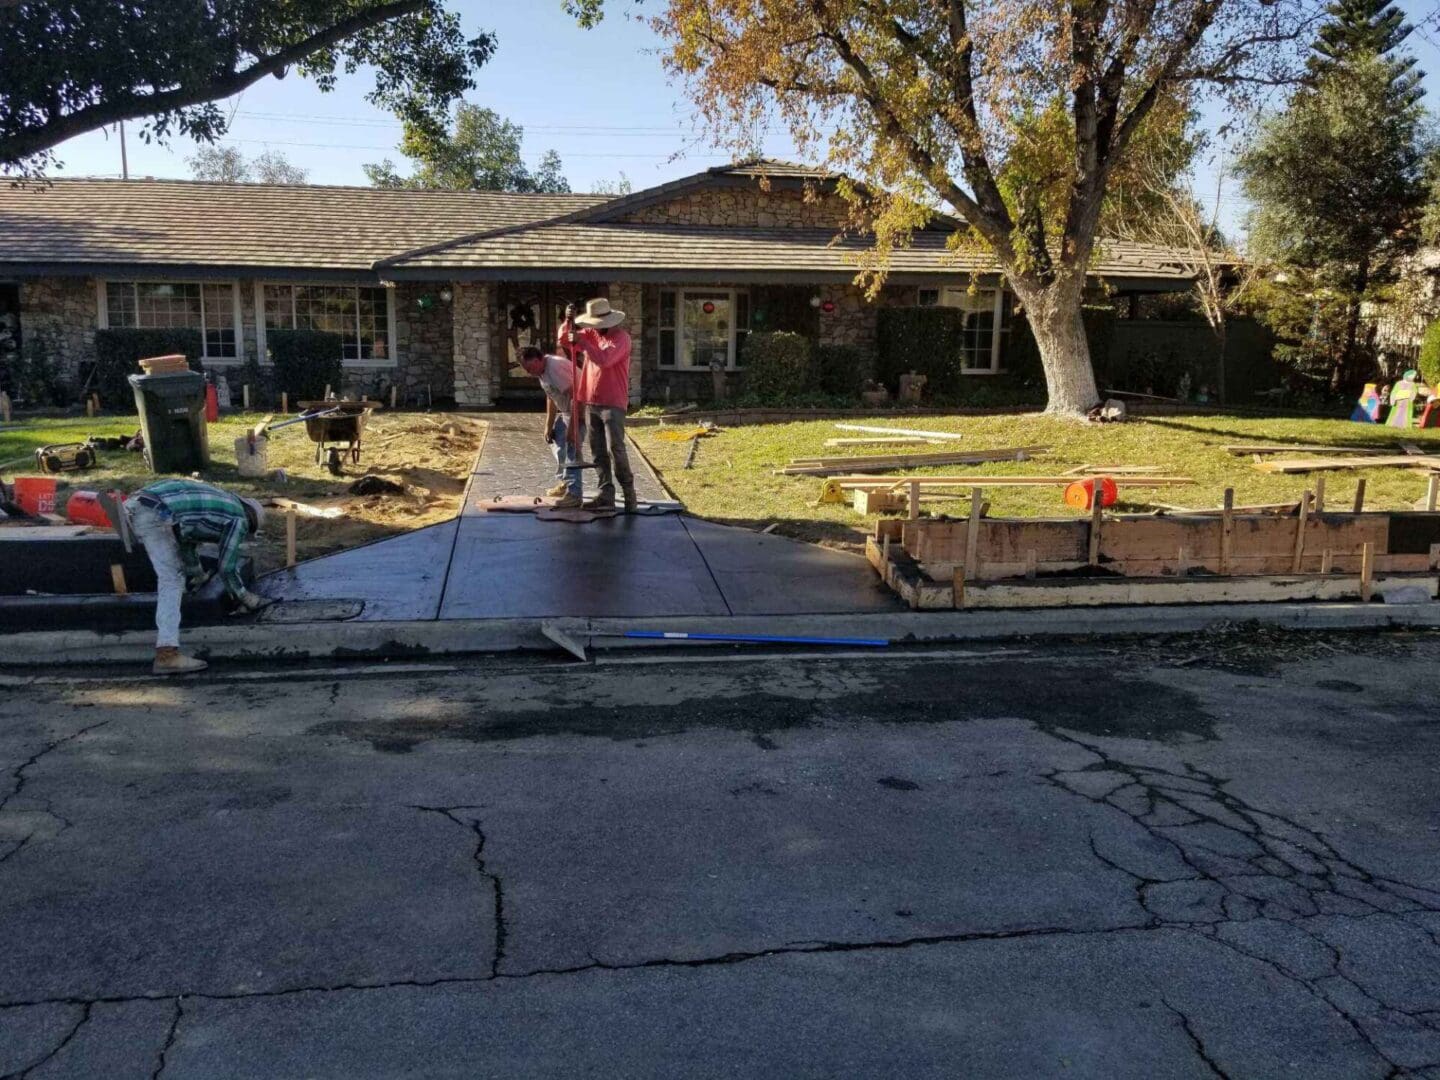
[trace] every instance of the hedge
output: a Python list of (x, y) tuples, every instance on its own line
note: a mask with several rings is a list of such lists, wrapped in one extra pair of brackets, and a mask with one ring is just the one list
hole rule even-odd
[(144, 329), (128, 328), (96, 330), (95, 347), (96, 359), (88, 390), (100, 394), (102, 407), (108, 410), (133, 413), (135, 409), (133, 389), (128, 382), (128, 376), (141, 373), (138, 360), (164, 355), (184, 354), (193, 370), (202, 370), (200, 360), (203, 355), (203, 340), (200, 330), (184, 328)]
[(327, 384), (337, 392), (341, 391), (343, 342), (341, 335), (331, 332), (307, 330), (270, 330), (266, 337), (274, 372), (274, 392), (287, 394), (292, 402), (323, 399)]
[(1440, 319), (1430, 323), (1426, 329), (1420, 346), (1417, 360), (1419, 371), (1426, 384), (1432, 387), (1440, 385)]
[(873, 374), (875, 366), (874, 355), (857, 346), (844, 344), (816, 345), (814, 352), (815, 380), (819, 390), (825, 394), (852, 398), (858, 397)]
[(893, 392), (897, 391), (900, 374), (914, 371), (927, 377), (927, 391), (932, 394), (948, 395), (957, 393), (960, 388), (962, 312), (957, 308), (940, 306), (881, 308), (877, 314), (877, 379)]
[(816, 375), (811, 344), (804, 336), (794, 332), (752, 333), (748, 335), (745, 352), (745, 393), (761, 398), (781, 399), (799, 395), (814, 389)]

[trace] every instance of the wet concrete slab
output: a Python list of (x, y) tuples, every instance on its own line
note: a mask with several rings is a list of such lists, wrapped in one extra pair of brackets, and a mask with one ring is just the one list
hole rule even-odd
[(285, 600), (361, 600), (365, 604), (360, 620), (432, 620), (438, 616), (459, 522), (451, 521), (361, 547), (301, 563), (296, 568), (266, 575), (256, 587), (262, 595)]
[[(807, 544), (678, 515), (617, 517), (579, 524), (539, 520), (531, 513), (492, 513), (482, 508), (496, 496), (539, 494), (554, 481), (553, 464), (542, 438), (540, 414), (499, 414), (492, 417), (458, 520), (310, 562), (263, 579), (261, 593), (286, 600), (363, 599), (362, 621), (532, 617), (599, 618), (792, 614), (898, 610), (898, 601), (880, 587), (871, 569), (861, 558)], [(638, 452), (631, 448), (638, 493), (644, 502), (669, 498)]]

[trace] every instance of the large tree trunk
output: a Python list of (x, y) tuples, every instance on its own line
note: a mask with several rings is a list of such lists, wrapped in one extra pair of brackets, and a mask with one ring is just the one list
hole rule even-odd
[(1345, 334), (1340, 358), (1332, 375), (1332, 389), (1348, 393), (1358, 389), (1364, 378), (1360, 373), (1362, 369), (1362, 358), (1358, 355), (1359, 333), (1364, 295), (1369, 283), (1369, 259), (1362, 259), (1355, 275), (1352, 294), (1347, 303)]
[(1045, 374), (1048, 393), (1047, 414), (1082, 418), (1099, 400), (1092, 361), (1081, 313), (1081, 284), (1061, 281), (1039, 289), (1031, 289), (1017, 283), (1013, 288), (1024, 305), (1028, 323), (1036, 341)]

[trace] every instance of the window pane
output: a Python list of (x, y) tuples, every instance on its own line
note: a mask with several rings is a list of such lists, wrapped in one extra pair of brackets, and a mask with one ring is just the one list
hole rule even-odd
[(664, 366), (673, 366), (676, 361), (676, 332), (672, 329), (661, 329), (659, 333), (659, 365)]
[(234, 315), (234, 296), (232, 286), (227, 284), (207, 284), (203, 286), (205, 352), (206, 357), (233, 358), (237, 357)]
[(918, 306), (937, 306), (939, 303), (939, 298), (940, 294), (938, 289), (927, 289), (923, 288), (918, 290)]
[(141, 283), (136, 284), (136, 325), (143, 328), (185, 328), (202, 329), (200, 285), (191, 283)]
[(731, 331), (733, 327), (731, 298), (727, 292), (685, 292), (681, 310), (684, 326), (685, 354), (681, 359), (682, 366), (707, 369), (713, 360), (728, 366)]
[(134, 328), (136, 324), (135, 290), (133, 282), (108, 282), (106, 288), (108, 326), (116, 328)]
[(953, 290), (948, 298), (963, 312), (961, 337), (962, 363), (965, 369), (992, 370), (992, 345), (994, 338), (994, 316), (995, 290)]
[(673, 329), (676, 325), (676, 293), (671, 290), (661, 290), (659, 298), (659, 327)]
[(284, 285), (265, 285), (264, 290), (264, 310), (265, 325), (267, 329), (294, 329), (294, 318), (292, 304), (292, 287)]
[(386, 288), (360, 287), (357, 291), (359, 319), (359, 356), (363, 359), (384, 359), (388, 354), (388, 294)]

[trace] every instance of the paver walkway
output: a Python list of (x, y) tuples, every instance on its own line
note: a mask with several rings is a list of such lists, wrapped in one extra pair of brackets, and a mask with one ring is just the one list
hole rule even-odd
[[(863, 558), (744, 529), (721, 526), (683, 514), (613, 517), (581, 525), (540, 521), (529, 514), (487, 513), (480, 507), (497, 495), (538, 494), (554, 481), (537, 414), (500, 414), (488, 417), (489, 428), (461, 514), (456, 520), (356, 549), (313, 560), (262, 579), (258, 591), (284, 600), (355, 599), (366, 601), (362, 620), (416, 620), (521, 617), (641, 617), (835, 613), (897, 610), (898, 602), (884, 591)], [(643, 502), (668, 498), (637, 450), (631, 447), (638, 492)]]

